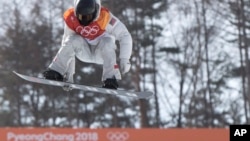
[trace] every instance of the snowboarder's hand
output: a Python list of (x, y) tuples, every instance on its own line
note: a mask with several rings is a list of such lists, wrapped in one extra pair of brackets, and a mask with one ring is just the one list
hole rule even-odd
[(127, 73), (130, 69), (131, 65), (130, 60), (125, 58), (121, 58), (120, 61), (120, 70), (122, 74), (123, 74)]

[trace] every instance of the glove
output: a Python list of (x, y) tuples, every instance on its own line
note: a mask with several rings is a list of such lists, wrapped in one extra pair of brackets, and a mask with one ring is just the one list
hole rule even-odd
[(123, 74), (127, 73), (130, 69), (131, 67), (130, 60), (125, 58), (121, 58), (120, 61), (120, 70), (122, 74)]

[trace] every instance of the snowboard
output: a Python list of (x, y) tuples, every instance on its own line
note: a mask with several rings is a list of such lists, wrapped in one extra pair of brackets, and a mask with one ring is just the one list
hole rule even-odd
[(14, 71), (12, 72), (17, 75), (19, 77), (27, 81), (28, 81), (41, 84), (56, 86), (61, 87), (67, 87), (71, 89), (77, 89), (90, 92), (98, 93), (103, 94), (107, 94), (120, 96), (124, 96), (131, 97), (139, 99), (146, 99), (151, 97), (155, 94), (153, 92), (147, 91), (136, 92), (123, 90), (119, 90), (103, 88), (99, 87), (83, 85), (71, 83), (58, 81), (50, 80), (47, 79), (30, 76), (25, 75), (18, 73)]

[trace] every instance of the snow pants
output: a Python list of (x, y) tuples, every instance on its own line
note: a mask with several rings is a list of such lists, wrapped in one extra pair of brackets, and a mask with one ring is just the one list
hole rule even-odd
[(101, 37), (96, 45), (90, 45), (85, 39), (78, 35), (70, 35), (72, 36), (68, 36), (63, 40), (62, 45), (57, 54), (52, 62), (49, 66), (49, 68), (58, 72), (64, 76), (68, 82), (73, 82), (73, 76), (75, 72), (75, 57), (76, 57), (81, 61), (90, 63), (103, 64), (103, 68), (102, 81), (106, 80), (107, 78), (111, 78), (115, 77), (118, 81), (119, 80), (121, 79), (121, 75), (119, 70), (117, 66), (116, 57), (116, 51), (115, 53), (116, 48), (115, 39), (111, 36), (107, 36)]

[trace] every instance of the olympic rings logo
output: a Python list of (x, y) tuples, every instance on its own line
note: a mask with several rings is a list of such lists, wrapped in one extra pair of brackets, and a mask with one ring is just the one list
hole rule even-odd
[(94, 25), (96, 26), (86, 26), (82, 27), (84, 26), (79, 26), (76, 28), (76, 32), (80, 33), (81, 35), (85, 37), (89, 36), (93, 36), (97, 34), (99, 30), (100, 30), (98, 26)]
[(108, 132), (107, 135), (107, 139), (110, 141), (127, 141), (129, 138), (129, 134), (126, 132)]

